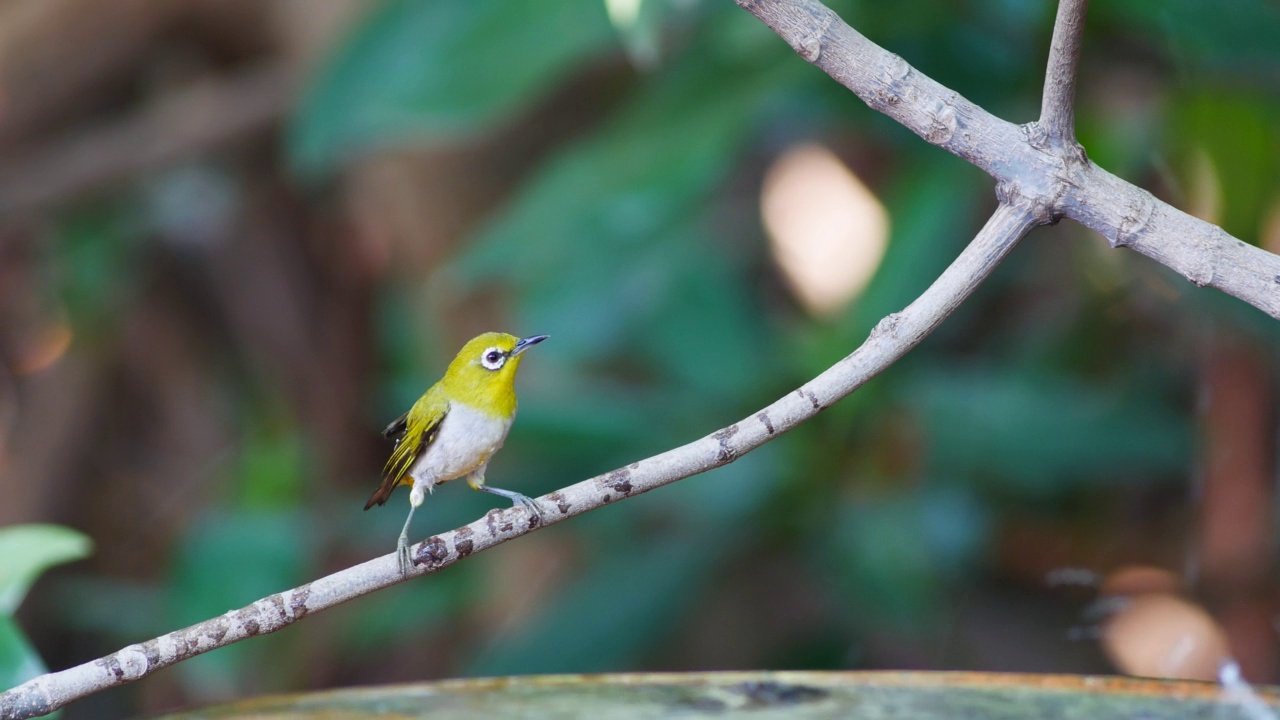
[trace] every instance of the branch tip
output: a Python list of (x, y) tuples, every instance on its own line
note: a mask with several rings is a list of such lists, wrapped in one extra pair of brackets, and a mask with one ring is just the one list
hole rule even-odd
[(1081, 50), (1088, 0), (1059, 0), (1047, 66), (1039, 125), (1054, 145), (1070, 145), (1075, 143), (1074, 126), (1074, 101), (1078, 63)]

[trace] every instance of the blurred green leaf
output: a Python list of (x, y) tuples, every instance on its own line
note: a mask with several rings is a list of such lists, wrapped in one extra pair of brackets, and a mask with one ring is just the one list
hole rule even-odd
[(413, 0), (391, 0), (374, 9), (319, 72), (289, 130), (288, 151), (293, 167), (306, 176), (326, 172), (352, 155), (380, 146), (410, 139), (472, 133), (514, 112), (548, 89), (583, 59), (599, 53), (616, 40), (600, 0), (572, 0), (541, 4), (508, 3), (501, 0), (469, 0), (465, 2), (420, 2)]
[(9, 614), (0, 613), (0, 691), (14, 687), (24, 682), (47, 672), (45, 665), (13, 618)]
[(247, 510), (270, 510), (296, 507), (306, 488), (307, 479), (312, 476), (311, 459), (313, 455), (307, 451), (307, 444), (301, 433), (277, 420), (254, 419), (247, 428), (245, 445), (239, 455), (239, 467), (236, 476), (240, 491), (240, 507)]
[(1274, 78), (1280, 67), (1280, 53), (1276, 53), (1276, 38), (1280, 36), (1280, 6), (1268, 0), (1234, 0), (1226, 5), (1198, 0), (1115, 0), (1099, 4), (1090, 17), (1091, 25), (1100, 22), (1141, 34), (1148, 43), (1162, 50), (1183, 69), (1218, 70), (1233, 69), (1241, 72), (1239, 77), (1258, 76)]
[[(761, 105), (795, 73), (788, 69), (762, 74), (743, 72), (730, 73), (696, 55), (646, 85), (599, 133), (559, 153), (528, 181), (507, 209), (487, 226), (452, 269), (466, 285), (499, 275), (516, 281), (521, 287), (570, 279), (581, 285), (594, 276), (602, 290), (617, 282), (616, 272), (600, 277), (600, 268), (629, 268), (625, 261), (645, 256), (654, 239), (703, 203), (737, 158), (736, 154)], [(655, 287), (629, 287), (629, 294), (654, 292)], [(567, 276), (576, 272), (588, 277)]]
[(1141, 178), (1140, 172), (1148, 166), (1156, 151), (1157, 141), (1164, 119), (1161, 108), (1154, 102), (1136, 102), (1118, 106), (1107, 104), (1080, 104), (1076, 121), (1078, 139), (1094, 163), (1121, 177), (1135, 181)]
[(741, 411), (743, 401), (752, 396), (763, 378), (771, 377), (771, 367), (780, 353), (767, 339), (767, 333), (760, 323), (760, 309), (750, 292), (747, 274), (732, 255), (716, 247), (715, 239), (694, 229), (675, 233), (676, 246), (668, 245), (667, 262), (675, 269), (636, 336), (627, 345), (629, 356), (649, 361), (676, 388), (696, 388), (692, 396), (707, 409), (707, 415), (721, 425), (737, 419), (725, 413)]
[(50, 567), (88, 557), (92, 550), (92, 544), (88, 537), (78, 531), (62, 526), (43, 524), (30, 524), (0, 528), (0, 614), (13, 614), (21, 603), (31, 585), (40, 574)]
[(641, 70), (652, 70), (657, 64), (661, 53), (662, 25), (664, 16), (672, 10), (670, 0), (603, 0), (610, 21), (621, 38), (623, 45), (632, 64)]
[(963, 475), (984, 483), (1006, 482), (1012, 490), (1032, 496), (1061, 496), (1082, 483), (1092, 485), (1145, 479), (1184, 472), (1191, 460), (1192, 429), (1183, 413), (1136, 387), (1090, 385), (1068, 377), (1002, 369), (949, 367), (916, 373), (899, 388), (909, 405), (916, 408), (925, 425), (930, 468), (950, 476)]
[(816, 546), (826, 548), (838, 569), (835, 573), (836, 586), (860, 607), (904, 627), (914, 627), (946, 600), (942, 590), (947, 582), (961, 576), (977, 563), (989, 537), (991, 519), (979, 499), (962, 489), (951, 487), (932, 487), (880, 496), (860, 497), (843, 504), (834, 524), (835, 534), (815, 539)]
[(1280, 106), (1272, 97), (1216, 89), (1189, 93), (1175, 103), (1172, 116), (1173, 143), (1182, 157), (1180, 177), (1187, 194), (1201, 195), (1187, 200), (1197, 206), (1216, 210), (1217, 217), (1207, 217), (1236, 237), (1255, 244), (1259, 242), (1268, 211), (1280, 195), (1280, 145), (1275, 128), (1280, 125)]
[[(660, 450), (674, 434), (665, 432), (665, 427), (652, 427), (651, 419), (665, 412), (666, 392), (636, 386), (633, 382), (609, 381), (589, 376), (575, 377), (574, 367), (566, 361), (564, 374), (547, 387), (522, 390), (519, 421), (510, 438), (517, 446), (525, 442), (525, 436), (540, 438), (556, 447), (576, 447), (575, 454), (585, 453), (594, 455), (601, 448), (611, 449), (606, 455), (621, 453), (624, 458), (638, 450)], [(638, 430), (651, 426), (651, 431), (639, 437)]]

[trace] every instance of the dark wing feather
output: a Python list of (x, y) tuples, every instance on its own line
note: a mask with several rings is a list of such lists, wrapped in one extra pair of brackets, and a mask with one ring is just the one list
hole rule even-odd
[(404, 435), (408, 426), (409, 412), (406, 412), (386, 427), (382, 432), (383, 437), (390, 440), (400, 440)]

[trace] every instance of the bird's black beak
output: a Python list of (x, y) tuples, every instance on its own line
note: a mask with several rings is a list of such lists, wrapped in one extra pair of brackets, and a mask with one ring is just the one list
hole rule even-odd
[(510, 353), (511, 358), (517, 356), (533, 346), (547, 339), (550, 335), (536, 335), (520, 339)]

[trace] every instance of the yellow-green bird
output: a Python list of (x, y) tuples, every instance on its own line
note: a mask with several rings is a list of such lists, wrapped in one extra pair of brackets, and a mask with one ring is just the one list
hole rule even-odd
[(541, 518), (541, 512), (534, 500), (522, 494), (485, 485), (485, 471), (490, 458), (502, 446), (516, 414), (517, 404), (514, 382), (523, 352), (549, 337), (543, 334), (522, 338), (491, 331), (468, 341), (450, 364), (443, 378), (435, 384), (404, 414), (384, 429), (383, 436), (397, 443), (384, 469), (382, 482), (366, 504), (365, 509), (385, 503), (399, 484), (411, 485), (409, 515), (398, 540), (397, 550), (402, 573), (411, 568), (408, 550), (408, 531), (414, 513), (434, 486), (466, 475), (469, 486), (512, 500), (513, 505), (524, 505)]

